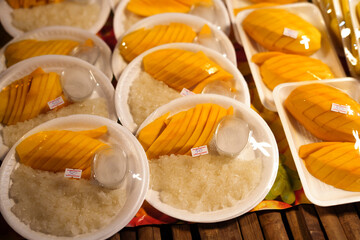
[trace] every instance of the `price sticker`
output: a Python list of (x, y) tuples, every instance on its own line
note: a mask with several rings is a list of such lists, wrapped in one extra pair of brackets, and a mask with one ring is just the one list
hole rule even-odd
[(208, 150), (207, 145), (203, 145), (205, 146), (195, 147), (197, 148), (192, 148), (191, 151), (192, 157), (195, 157), (208, 154), (209, 153)]
[(332, 103), (331, 110), (331, 111), (336, 112), (342, 113), (343, 114), (347, 114), (348, 112), (348, 106), (346, 105), (342, 105), (334, 103)]
[(184, 87), (180, 93), (183, 97), (184, 96), (195, 95), (195, 93), (185, 88)]
[(51, 110), (59, 106), (60, 106), (65, 103), (62, 97), (60, 95), (59, 97), (55, 99), (48, 102), (48, 105)]
[(64, 177), (69, 178), (73, 178), (80, 179), (82, 174), (82, 170), (80, 169), (76, 169), (66, 168), (65, 170)]
[(289, 37), (294, 38), (292, 39), (297, 39), (298, 35), (298, 31), (287, 28), (284, 28), (283, 35)]

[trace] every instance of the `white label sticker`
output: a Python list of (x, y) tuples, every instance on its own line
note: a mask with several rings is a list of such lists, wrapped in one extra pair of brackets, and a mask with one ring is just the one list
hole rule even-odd
[(65, 103), (62, 97), (60, 95), (59, 97), (55, 99), (48, 102), (48, 105), (50, 109), (53, 109)]
[(183, 97), (184, 96), (194, 95), (196, 94), (191, 91), (185, 88), (184, 87), (180, 93)]
[(331, 110), (331, 111), (336, 112), (342, 113), (343, 114), (347, 114), (348, 110), (348, 106), (344, 105), (336, 104), (337, 103), (332, 103)]
[(65, 170), (64, 177), (71, 178), (75, 178), (79, 179), (81, 178), (82, 170), (80, 169), (74, 169), (66, 168)]
[(195, 147), (197, 148), (192, 148), (191, 151), (192, 157), (195, 157), (208, 154), (208, 150), (207, 145), (203, 145), (205, 146)]
[(296, 39), (297, 39), (298, 33), (298, 31), (287, 28), (284, 28), (283, 35), (286, 36)]

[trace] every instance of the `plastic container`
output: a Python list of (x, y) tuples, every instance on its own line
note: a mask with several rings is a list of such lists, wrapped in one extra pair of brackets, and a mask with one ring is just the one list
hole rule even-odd
[(360, 86), (357, 80), (352, 78), (341, 78), (332, 80), (312, 81), (297, 83), (288, 83), (277, 86), (274, 90), (274, 96), (276, 105), (289, 145), (304, 191), (308, 199), (313, 203), (320, 206), (330, 206), (343, 204), (360, 201), (360, 192), (351, 192), (336, 188), (325, 183), (316, 178), (309, 173), (302, 159), (299, 157), (298, 152), (301, 145), (317, 142), (321, 141), (309, 132), (287, 112), (284, 106), (284, 102), (289, 95), (296, 87), (312, 83), (321, 83), (335, 87), (345, 92), (355, 100), (358, 101), (360, 96)]
[[(94, 90), (89, 98), (104, 98), (106, 101), (109, 113), (109, 118), (116, 122), (117, 117), (116, 117), (113, 99), (114, 93), (114, 88), (109, 80), (99, 69), (92, 65), (82, 60), (78, 59), (74, 57), (55, 55), (48, 55), (44, 56), (40, 56), (25, 60), (16, 64), (12, 66), (2, 73), (0, 75), (0, 89), (1, 89), (15, 81), (31, 73), (36, 69), (40, 67), (46, 72), (54, 71), (60, 75), (65, 68), (69, 68), (78, 67), (82, 69), (90, 70), (94, 76), (95, 82)], [(2, 143), (2, 137), (0, 137), (0, 159), (3, 159), (3, 154), (7, 152), (8, 148)], [(2, 127), (0, 123), (0, 132), (2, 132)]]
[[(223, 31), (228, 35), (230, 32), (230, 22), (229, 17), (227, 13), (227, 10), (224, 4), (221, 0), (213, 0), (214, 8), (206, 7), (196, 7), (190, 10), (189, 14), (195, 15), (204, 18), (215, 25), (219, 29)], [(117, 39), (125, 33), (130, 27), (132, 25), (144, 18), (126, 10), (126, 6), (130, 0), (122, 0), (118, 5), (114, 15), (113, 24), (115, 37)]]
[[(12, 24), (12, 15), (13, 9), (8, 5), (6, 1), (1, 1), (0, 4), (0, 17), (1, 23), (6, 31), (12, 36), (15, 37), (23, 34), (25, 32), (24, 31), (17, 28), (13, 25)], [(97, 20), (91, 28), (86, 30), (94, 34), (96, 34), (104, 25), (109, 15), (111, 10), (108, 1), (96, 0), (92, 0), (91, 3), (95, 2), (99, 5), (100, 9), (99, 15)]]
[(91, 115), (75, 115), (51, 120), (33, 129), (24, 136), (25, 138), (37, 132), (45, 130), (57, 130), (61, 129), (74, 130), (83, 130), (96, 128), (105, 125), (108, 127), (108, 132), (103, 140), (110, 144), (121, 144), (130, 158), (128, 164), (126, 188), (127, 192), (127, 198), (123, 207), (108, 225), (91, 233), (84, 234), (73, 237), (59, 237), (34, 231), (27, 225), (22, 222), (14, 215), (10, 209), (14, 205), (14, 201), (9, 198), (9, 189), (12, 183), (10, 179), (11, 173), (18, 167), (19, 163), (15, 156), (15, 147), (21, 140), (16, 143), (14, 147), (10, 150), (2, 164), (0, 171), (0, 180), (1, 184), (0, 197), (0, 207), (2, 215), (8, 224), (18, 233), (27, 239), (84, 239), (88, 240), (93, 239), (105, 239), (111, 236), (123, 228), (135, 215), (141, 206), (148, 188), (149, 180), (149, 172), (147, 159), (144, 151), (142, 147), (135, 137), (126, 129), (115, 122), (105, 118)]
[(100, 38), (96, 35), (91, 33), (90, 32), (79, 28), (64, 26), (53, 26), (51, 27), (46, 27), (37, 29), (26, 33), (13, 39), (4, 46), (2, 48), (0, 51), (0, 72), (6, 69), (5, 58), (4, 54), (5, 50), (9, 44), (17, 42), (21, 40), (30, 39), (42, 40), (44, 41), (48, 40), (67, 39), (71, 40), (78, 41), (82, 43), (88, 39), (91, 39), (96, 47), (98, 47), (100, 51), (100, 56), (97, 60), (94, 65), (100, 69), (108, 77), (111, 82), (112, 78), (112, 71), (109, 65), (110, 65), (111, 51), (107, 44)]
[(131, 26), (131, 28), (118, 38), (119, 40), (113, 52), (112, 59), (112, 70), (117, 80), (123, 70), (127, 65), (127, 63), (122, 57), (119, 50), (119, 46), (123, 37), (128, 34), (136, 30), (143, 28), (151, 28), (157, 25), (167, 25), (171, 23), (182, 23), (187, 25), (191, 27), (197, 34), (206, 23), (209, 26), (212, 32), (214, 41), (214, 46), (208, 46), (204, 45), (205, 47), (209, 47), (219, 52), (226, 57), (236, 65), (236, 57), (235, 50), (232, 43), (227, 36), (214, 25), (206, 20), (202, 18), (192, 15), (188, 14), (176, 13), (165, 13), (163, 14), (159, 14), (145, 18), (142, 20)]
[[(308, 3), (299, 3), (295, 4), (282, 5), (272, 8), (282, 8), (301, 17), (310, 23), (321, 32), (321, 48), (309, 57), (318, 59), (328, 65), (336, 77), (344, 77), (346, 76), (343, 69), (328, 33), (323, 19), (319, 10), (315, 5)], [(266, 87), (262, 80), (259, 68), (259, 66), (251, 61), (251, 58), (255, 53), (268, 51), (257, 43), (246, 34), (241, 25), (244, 19), (252, 10), (247, 10), (239, 13), (236, 19), (236, 25), (240, 35), (241, 39), (256, 86), (262, 104), (268, 109), (272, 111), (276, 111), (276, 109), (273, 97), (272, 91)]]
[(242, 159), (248, 159), (260, 158), (262, 161), (262, 169), (261, 178), (259, 184), (250, 192), (248, 196), (236, 203), (231, 207), (225, 208), (220, 210), (214, 211), (195, 213), (187, 210), (179, 209), (164, 203), (160, 200), (158, 192), (151, 189), (151, 184), (145, 199), (154, 207), (158, 210), (172, 217), (186, 221), (193, 222), (201, 222), (206, 223), (223, 221), (237, 217), (249, 211), (262, 201), (270, 190), (275, 180), (277, 173), (279, 161), (278, 150), (276, 142), (272, 132), (264, 120), (254, 111), (246, 105), (235, 100), (222, 96), (211, 94), (206, 95), (198, 95), (177, 99), (155, 110), (143, 123), (137, 132), (137, 136), (141, 129), (157, 118), (170, 111), (170, 116), (177, 113), (194, 107), (198, 104), (205, 103), (214, 103), (226, 108), (233, 106), (234, 110), (234, 115), (247, 123), (251, 132), (248, 143), (249, 149), (243, 151), (238, 157)]
[(211, 49), (201, 46), (197, 44), (187, 43), (175, 43), (171, 44), (167, 44), (156, 47), (148, 50), (140, 55), (131, 62), (125, 69), (121, 75), (118, 81), (115, 92), (115, 106), (118, 117), (121, 123), (131, 131), (135, 132), (138, 126), (133, 120), (130, 110), (128, 102), (128, 97), (130, 92), (130, 88), (133, 82), (139, 75), (141, 71), (142, 67), (142, 61), (143, 57), (150, 53), (160, 49), (173, 48), (183, 49), (194, 52), (202, 51), (213, 61), (218, 64), (227, 71), (233, 75), (236, 83), (236, 87), (240, 92), (240, 97), (239, 101), (244, 103), (245, 105), (250, 106), (250, 97), (248, 88), (246, 83), (243, 77), (239, 71), (229, 60), (225, 58), (220, 54)]

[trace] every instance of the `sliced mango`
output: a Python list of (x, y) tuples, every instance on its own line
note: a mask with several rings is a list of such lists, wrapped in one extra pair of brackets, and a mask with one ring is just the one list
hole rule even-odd
[(321, 33), (311, 24), (295, 14), (283, 9), (273, 8), (266, 8), (264, 9), (259, 9), (252, 12), (243, 20), (242, 25), (247, 34), (258, 43), (267, 49), (273, 51), (280, 51), (286, 53), (305, 55), (309, 56), (321, 48)]

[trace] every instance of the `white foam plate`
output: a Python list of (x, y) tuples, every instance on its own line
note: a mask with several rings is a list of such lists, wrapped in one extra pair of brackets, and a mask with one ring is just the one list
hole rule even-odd
[(185, 210), (178, 209), (162, 202), (159, 197), (159, 192), (149, 189), (146, 196), (146, 200), (153, 206), (160, 211), (172, 217), (186, 221), (195, 222), (201, 222), (206, 223), (223, 221), (237, 217), (249, 211), (262, 201), (271, 188), (275, 180), (277, 173), (279, 160), (277, 144), (272, 132), (264, 120), (254, 111), (246, 105), (227, 97), (212, 94), (200, 95), (191, 96), (174, 100), (167, 104), (162, 106), (153, 112), (144, 122), (140, 127), (137, 133), (138, 134), (142, 128), (157, 118), (168, 112), (172, 115), (177, 113), (194, 107), (198, 104), (205, 103), (214, 103), (226, 108), (233, 106), (234, 110), (234, 115), (239, 117), (249, 124), (249, 127), (253, 132), (252, 136), (259, 142), (266, 142), (272, 146), (265, 149), (270, 156), (265, 156), (260, 150), (255, 148), (245, 153), (242, 157), (246, 159), (251, 159), (258, 158), (262, 159), (262, 170), (260, 183), (255, 189), (250, 192), (248, 196), (238, 202), (234, 206), (220, 210), (207, 212), (195, 213)]
[[(227, 13), (227, 10), (224, 4), (221, 0), (213, 0), (214, 8), (206, 7), (196, 7), (192, 9), (189, 13), (190, 14), (198, 16), (204, 18), (215, 25), (219, 29), (223, 31), (228, 35), (230, 32), (230, 22), (229, 17)], [(129, 26), (129, 21), (134, 23), (140, 20), (144, 17), (138, 16), (125, 9), (127, 5), (130, 0), (122, 0), (118, 5), (114, 15), (113, 24), (115, 37), (118, 39), (128, 30), (127, 26)], [(131, 18), (126, 17), (129, 15), (135, 16)]]
[[(74, 115), (51, 120), (37, 127), (30, 131), (12, 147), (1, 166), (0, 171), (0, 207), (1, 213), (8, 224), (18, 233), (27, 239), (41, 240), (54, 239), (80, 239), (84, 240), (97, 239), (105, 239), (113, 235), (128, 224), (135, 215), (143, 203), (149, 184), (149, 170), (147, 157), (142, 147), (135, 137), (126, 129), (117, 123), (106, 118), (90, 115)], [(91, 233), (84, 234), (73, 237), (58, 237), (34, 231), (27, 225), (22, 222), (12, 213), (11, 208), (14, 204), (13, 200), (9, 198), (9, 189), (12, 183), (10, 179), (10, 175), (19, 165), (15, 155), (15, 147), (25, 138), (37, 132), (45, 130), (57, 130), (61, 129), (72, 130), (83, 130), (96, 128), (105, 125), (109, 128), (105, 138), (99, 138), (111, 144), (121, 144), (131, 160), (129, 163), (129, 182), (127, 185), (127, 198), (124, 206), (108, 225)]]
[[(360, 192), (352, 192), (339, 189), (325, 183), (312, 176), (308, 171), (303, 161), (299, 156), (298, 153), (300, 146), (314, 142), (318, 142), (322, 141), (315, 137), (309, 132), (294, 118), (287, 111), (284, 106), (284, 102), (289, 95), (296, 87), (312, 83), (319, 83), (319, 81), (310, 81), (306, 82), (292, 83), (281, 84), (274, 89), (274, 96), (276, 105), (292, 154), (305, 194), (310, 201), (315, 204), (321, 206), (329, 206), (343, 204), (360, 201)], [(345, 92), (359, 103), (360, 95), (360, 84), (356, 79), (350, 78), (339, 78), (341, 79), (327, 80), (322, 80), (321, 83), (335, 87)]]
[[(318, 59), (328, 65), (336, 77), (346, 77), (344, 71), (331, 41), (321, 14), (318, 8), (314, 5), (310, 3), (299, 3), (295, 4), (281, 5), (272, 8), (282, 8), (301, 17), (316, 27), (320, 31), (322, 36), (321, 47), (317, 52), (310, 56), (310, 57)], [(239, 13), (236, 19), (236, 23), (246, 55), (254, 80), (262, 104), (268, 109), (272, 111), (276, 111), (276, 109), (273, 97), (272, 91), (266, 87), (262, 80), (259, 68), (259, 66), (251, 61), (251, 57), (256, 53), (268, 51), (257, 43), (246, 34), (241, 25), (244, 19), (252, 10), (247, 10)]]
[(236, 66), (236, 54), (233, 45), (227, 36), (214, 25), (206, 20), (202, 18), (192, 15), (188, 14), (176, 13), (165, 13), (163, 14), (159, 14), (145, 18), (136, 23), (119, 38), (116, 46), (113, 52), (112, 59), (112, 70), (117, 80), (123, 70), (127, 65), (127, 63), (122, 57), (119, 50), (119, 46), (121, 43), (123, 37), (128, 34), (142, 28), (151, 28), (157, 25), (167, 25), (171, 23), (182, 23), (190, 26), (197, 34), (206, 23), (209, 26), (215, 39), (217, 39), (217, 45), (209, 47), (219, 52), (226, 57)]
[(104, 72), (104, 74), (108, 77), (111, 82), (112, 78), (112, 71), (110, 67), (111, 51), (107, 44), (100, 38), (94, 34), (82, 29), (73, 27), (63, 26), (54, 26), (50, 27), (46, 27), (27, 32), (20, 36), (13, 39), (4, 46), (0, 51), (0, 72), (6, 69), (5, 58), (4, 53), (8, 45), (22, 40), (29, 39), (33, 39), (45, 41), (48, 40), (52, 40), (67, 39), (82, 42), (86, 41), (87, 39), (91, 39), (94, 43), (100, 50), (100, 55), (98, 59), (94, 65)]
[[(40, 67), (46, 72), (52, 71), (61, 74), (62, 70), (67, 67), (72, 67), (76, 66), (91, 70), (96, 80), (96, 85), (93, 93), (89, 98), (96, 98), (100, 97), (106, 99), (108, 107), (109, 114), (109, 118), (116, 122), (117, 119), (114, 106), (113, 98), (114, 96), (114, 88), (109, 80), (99, 69), (92, 65), (84, 61), (74, 57), (65, 56), (57, 55), (47, 55), (43, 56), (40, 56), (29, 59), (27, 59), (12, 66), (5, 71), (0, 74), (0, 89), (1, 89), (13, 82), (29, 74), (39, 67)], [(8, 151), (8, 147), (2, 144), (2, 137), (0, 133), (0, 155), (0, 159), (3, 158), (3, 154)], [(1, 134), (2, 129), (1, 123), (0, 126), (0, 132)]]
[(173, 43), (163, 45), (150, 49), (136, 57), (125, 69), (119, 78), (118, 83), (115, 90), (115, 106), (117, 115), (121, 123), (131, 131), (135, 132), (138, 127), (136, 123), (133, 120), (128, 103), (128, 97), (130, 93), (130, 88), (133, 82), (139, 75), (142, 70), (142, 61), (143, 57), (152, 52), (159, 50), (159, 49), (174, 48), (182, 49), (194, 52), (202, 51), (213, 61), (218, 64), (227, 71), (233, 75), (236, 85), (235, 87), (240, 91), (241, 98), (239, 101), (246, 104), (248, 106), (250, 106), (250, 97), (248, 87), (246, 82), (241, 74), (235, 65), (219, 53), (211, 49), (202, 46), (197, 44), (189, 43)]
[[(0, 17), (1, 23), (6, 31), (12, 36), (15, 37), (20, 35), (24, 33), (24, 31), (17, 28), (12, 24), (12, 15), (13, 9), (9, 6), (5, 0), (4, 1), (0, 1)], [(108, 1), (96, 0), (91, 0), (91, 2), (95, 2), (100, 6), (100, 10), (99, 15), (97, 20), (94, 24), (90, 29), (85, 29), (88, 31), (95, 34), (103, 27), (111, 11), (110, 6)]]

